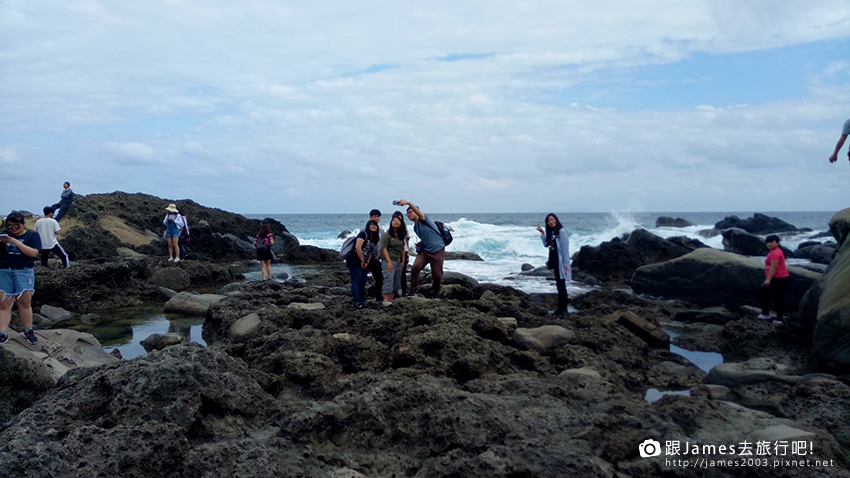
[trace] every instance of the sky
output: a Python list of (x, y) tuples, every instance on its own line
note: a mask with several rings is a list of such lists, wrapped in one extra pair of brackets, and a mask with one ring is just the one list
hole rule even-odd
[(8, 0), (0, 1), (0, 215), (14, 209), (36, 211), (58, 201), (65, 180), (77, 194), (141, 192), (241, 213), (359, 213), (375, 207), (391, 210), (393, 199), (409, 199), (427, 212), (477, 212), (832, 211), (850, 207), (850, 165), (846, 143), (835, 165), (828, 162), (850, 112), (850, 3), (845, 0), (708, 0), (405, 1), (147, 0), (141, 2)]

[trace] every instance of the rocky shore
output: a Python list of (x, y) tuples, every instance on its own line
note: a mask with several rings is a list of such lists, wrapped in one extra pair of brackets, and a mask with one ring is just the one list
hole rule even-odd
[[(185, 202), (188, 215), (198, 221), (197, 260), (171, 264), (150, 255), (159, 238), (152, 234), (168, 200), (117, 193), (81, 197), (66, 238), (86, 234), (100, 252), (80, 252), (73, 269), (38, 271), (35, 311), (46, 304), (82, 313), (157, 300), (172, 308), (190, 307), (207, 315), (202, 334), (208, 345), (187, 344), (153, 346), (147, 355), (124, 361), (103, 353), (86, 335), (42, 324), (36, 349), (14, 340), (0, 348), (0, 461), (4, 476), (238, 477), (277, 476), (332, 477), (461, 477), (850, 476), (850, 339), (849, 209), (838, 213), (830, 224), (837, 252), (824, 273), (793, 267), (794, 285), (787, 298), (796, 311), (785, 326), (754, 320), (753, 305), (764, 263), (679, 238), (661, 239), (641, 230), (576, 254), (574, 264), (578, 279), (594, 278), (603, 285), (571, 301), (577, 312), (565, 317), (549, 317), (554, 298), (476, 281), (460, 274), (446, 274), (441, 299), (404, 298), (387, 307), (356, 310), (349, 308), (348, 275), (331, 251), (304, 249), (295, 238), (280, 241), (283, 260), (300, 264), (306, 282), (241, 282), (229, 265), (246, 258), (240, 242), (257, 229), (250, 219)], [(674, 328), (672, 343), (682, 348), (723, 353), (725, 362), (706, 371), (667, 347)], [(645, 398), (649, 389), (678, 392), (651, 403)], [(643, 458), (646, 440), (658, 441), (659, 455)], [(750, 448), (752, 454), (719, 452), (720, 447)], [(697, 471), (682, 465), (681, 460), (704, 460)], [(284, 239), (288, 233), (280, 223), (274, 233)]]

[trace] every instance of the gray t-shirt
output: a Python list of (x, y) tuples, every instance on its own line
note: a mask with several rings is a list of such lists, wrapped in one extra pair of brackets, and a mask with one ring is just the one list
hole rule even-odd
[(420, 239), (422, 246), (422, 250), (429, 253), (435, 253), (445, 248), (445, 243), (436, 225), (427, 214), (424, 219), (416, 222), (414, 226), (414, 231)]
[(849, 119), (844, 123), (842, 133), (844, 135), (850, 135), (850, 119)]

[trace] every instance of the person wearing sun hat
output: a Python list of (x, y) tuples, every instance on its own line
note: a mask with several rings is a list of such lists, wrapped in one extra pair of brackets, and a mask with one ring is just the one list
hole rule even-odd
[(164, 235), (167, 241), (169, 258), (168, 261), (180, 262), (179, 240), (184, 224), (182, 217), (179, 213), (176, 204), (172, 203), (165, 208), (167, 213), (162, 221), (166, 228)]

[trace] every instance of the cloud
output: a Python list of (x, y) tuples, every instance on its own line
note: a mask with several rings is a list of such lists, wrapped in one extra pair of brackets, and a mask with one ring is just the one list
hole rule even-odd
[[(820, 196), (801, 191), (784, 195), (778, 208), (831, 208), (844, 199), (827, 159), (850, 104), (847, 52), (850, 8), (844, 1), (766, 3), (721, 1), (683, 2), (670, 0), (585, 2), (545, 0), (477, 3), (438, 1), (416, 6), (370, 1), (349, 4), (324, 0), (289, 6), (263, 0), (244, 3), (175, 1), (58, 3), (32, 0), (0, 5), (0, 40), (5, 67), (0, 83), (0, 145), (15, 143), (16, 159), (46, 170), (62, 166), (65, 157), (83, 158), (92, 173), (69, 179), (95, 193), (121, 188), (195, 200), (235, 211), (253, 208), (259, 195), (285, 212), (362, 210), (382, 195), (428, 199), (433, 210), (538, 210), (539, 202), (561, 200), (578, 209), (601, 211), (634, 203), (650, 209), (735, 207), (763, 201), (749, 190), (749, 180), (820, 184)], [(781, 90), (775, 74), (748, 67), (753, 55), (763, 55), (761, 65), (779, 64), (796, 85)], [(758, 92), (770, 85), (780, 96), (753, 97), (741, 86), (745, 72)], [(127, 176), (122, 166), (156, 166)], [(0, 148), (0, 163), (14, 156)], [(162, 165), (176, 173), (163, 178)]]
[(162, 159), (158, 156), (154, 149), (144, 144), (136, 142), (127, 142), (123, 143), (111, 142), (101, 145), (101, 151), (106, 154), (114, 157), (124, 164), (137, 164), (146, 165), (163, 163)]

